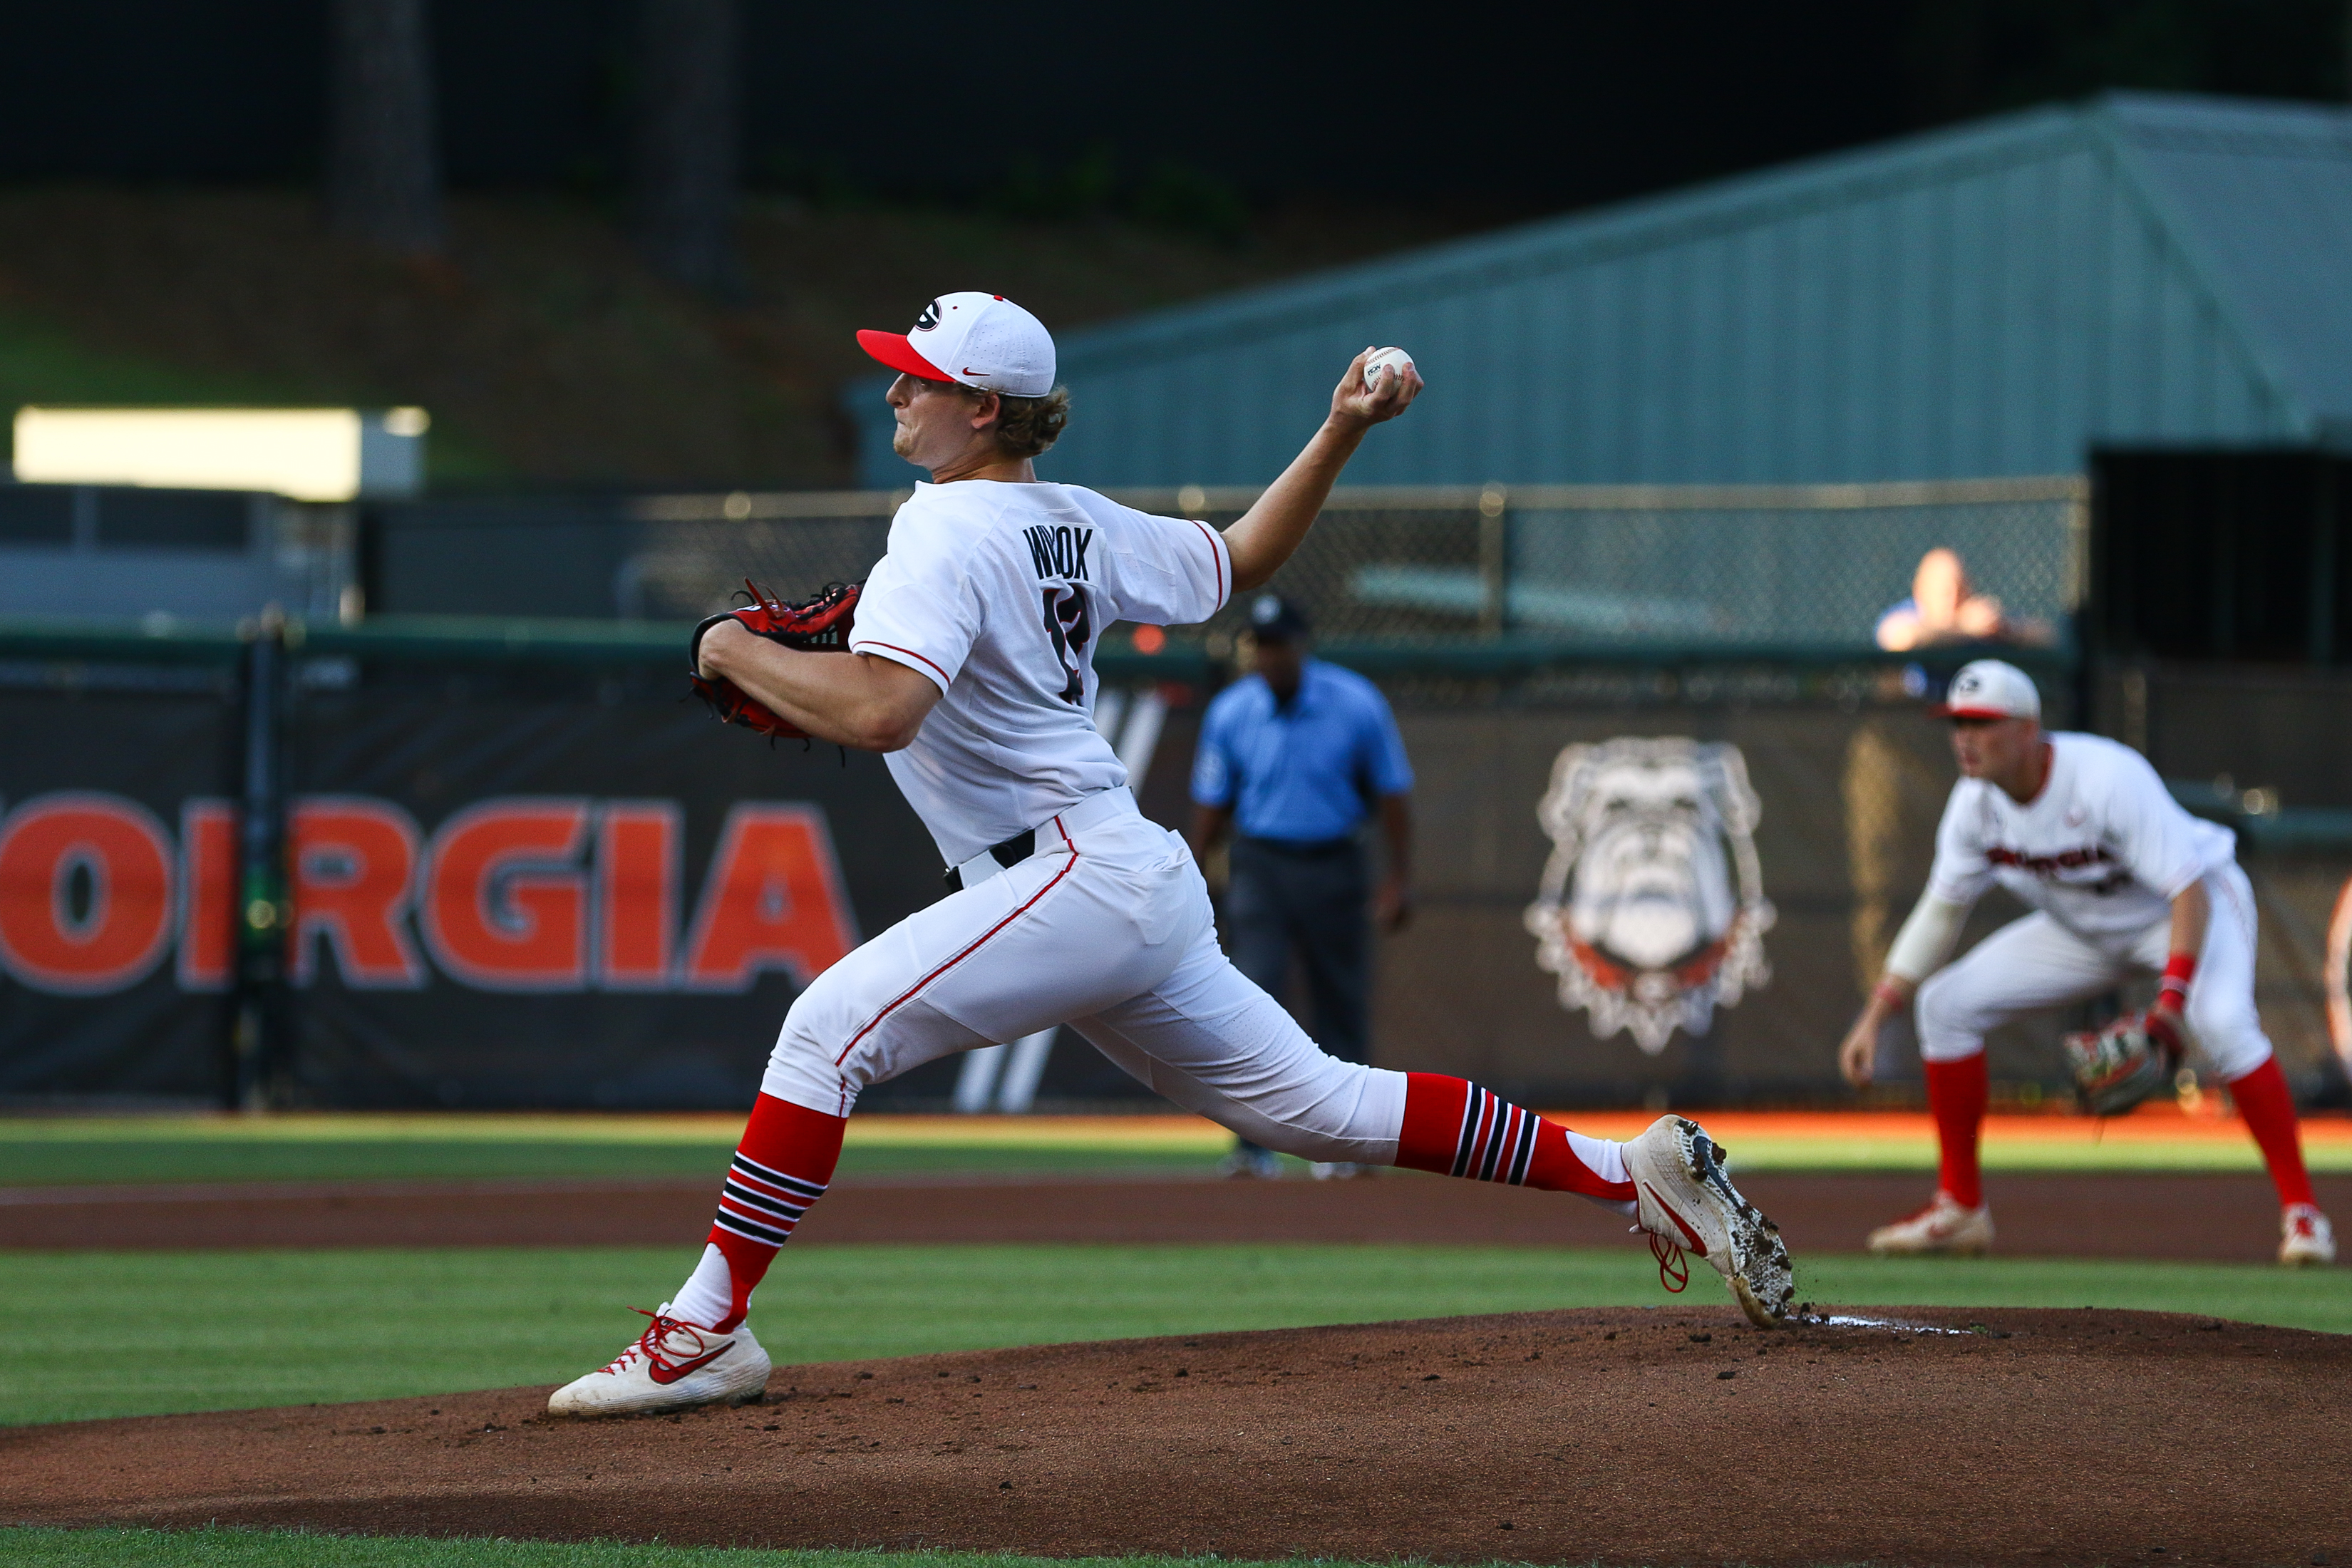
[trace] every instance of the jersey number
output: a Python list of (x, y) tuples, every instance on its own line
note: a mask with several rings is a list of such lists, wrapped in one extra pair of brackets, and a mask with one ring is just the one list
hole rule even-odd
[(1089, 600), (1083, 585), (1049, 586), (1043, 591), (1044, 626), (1051, 640), (1065, 684), (1059, 695), (1064, 700), (1074, 704), (1082, 703), (1085, 659), (1092, 631)]

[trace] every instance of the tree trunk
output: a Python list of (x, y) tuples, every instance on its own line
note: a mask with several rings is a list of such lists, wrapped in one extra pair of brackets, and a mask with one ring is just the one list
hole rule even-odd
[(425, 0), (334, 0), (331, 17), (332, 92), (328, 188), (329, 222), (338, 233), (397, 254), (417, 256), (437, 254), (445, 237), (434, 110), (433, 75), (427, 36)]
[(733, 234), (739, 170), (738, 19), (735, 0), (642, 0), (638, 68), (641, 73), (632, 171), (631, 226), (638, 249), (654, 270), (677, 283), (714, 295), (731, 295), (740, 287)]

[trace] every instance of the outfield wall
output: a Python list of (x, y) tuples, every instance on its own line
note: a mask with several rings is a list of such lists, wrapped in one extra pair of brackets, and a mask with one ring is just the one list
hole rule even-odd
[[(1398, 1068), (1444, 1067), (1547, 1104), (1621, 1104), (1646, 1097), (1679, 1104), (1841, 1103), (1834, 1052), (1927, 876), (1935, 828), (1955, 775), (1944, 731), (1917, 701), (1837, 689), (1840, 673), (1755, 669), (1710, 680), (1570, 678), (1496, 705), (1457, 704), (1399, 682), (1400, 725), (1418, 773), (1420, 919), (1381, 950), (1377, 1059)], [(1759, 981), (1725, 987), (1702, 1025), (1643, 1037), (1634, 1019), (1611, 1030), (1603, 953), (1544, 968), (1537, 935), (1546, 864), (1561, 852), (1543, 816), (1565, 756), (1581, 751), (1589, 769), (1638, 737), (1738, 752), (1757, 808), (1749, 835), (1765, 914)], [(2352, 860), (2340, 847), (2263, 847), (2259, 826), (2241, 841), (2261, 906), (2260, 1007), (2284, 1064), (2308, 1098), (2336, 1100), (2343, 1091), (2326, 1002), (2329, 930)], [(2109, 1016), (2095, 1004), (1995, 1031), (1989, 1045), (1993, 1079), (2027, 1097), (2063, 1093), (2056, 1037)], [(1634, 864), (1612, 870), (1604, 834), (1580, 847), (1578, 874), (1620, 890), (1672, 886), (1675, 854), (1625, 850)], [(1922, 1093), (1916, 1042), (1906, 1018), (1883, 1040), (1882, 1073), (1897, 1097)], [(2024, 910), (1997, 889), (1971, 915), (1962, 949)], [(1653, 812), (1640, 834), (1705, 836), (1685, 813)], [(2147, 1005), (2152, 980), (2103, 1005)]]
[[(276, 689), (274, 789), (254, 792), (251, 647), (233, 637), (17, 626), (0, 656), (0, 1097), (12, 1104), (247, 1098), (333, 1106), (739, 1107), (749, 1100), (780, 1019), (802, 986), (843, 952), (941, 893), (937, 854), (874, 756), (766, 744), (683, 703), (677, 626), (382, 621), (288, 636)], [(1537, 1101), (1596, 1105), (1841, 1102), (1833, 1047), (1921, 881), (1951, 765), (1901, 666), (1861, 650), (1620, 656), (1508, 640), (1457, 654), (1336, 644), (1326, 651), (1384, 681), (1419, 774), (1418, 919), (1381, 948), (1375, 1050), (1382, 1066), (1459, 1072)], [(2340, 1093), (2326, 1011), (2330, 919), (2352, 858), (2323, 843), (2284, 844), (2276, 816), (2244, 819), (2264, 923), (2262, 1008), (2288, 1068), (2308, 1096)], [(1144, 807), (1178, 826), (1198, 710), (1218, 674), (1202, 658), (1107, 653), (1106, 690), (1154, 710)], [(1995, 1037), (1994, 1078), (2029, 1094), (2056, 1089), (2055, 1017)], [(1066, 1036), (1045, 1077), (1045, 1102), (1136, 1098), (1140, 1090)], [(953, 1062), (877, 1091), (873, 1103), (942, 1104), (953, 1090)], [(1896, 1094), (1918, 1069), (1900, 1030), (1888, 1053)], [(2058, 661), (2038, 665), (2055, 717), (2071, 682)], [(283, 847), (247, 835), (257, 810), (274, 813)], [(2016, 911), (1988, 900), (1971, 934)]]

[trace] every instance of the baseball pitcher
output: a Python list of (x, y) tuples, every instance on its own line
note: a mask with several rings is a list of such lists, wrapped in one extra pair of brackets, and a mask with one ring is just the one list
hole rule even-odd
[[(2096, 735), (2042, 731), (2037, 689), (2015, 666), (1986, 658), (1967, 665), (1954, 677), (1944, 709), (1960, 772), (1940, 825), (1930, 881), (1886, 958), (1884, 975), (1841, 1047), (1841, 1069), (1857, 1088), (1871, 1082), (1881, 1026), (1916, 997), (1917, 1032), (1940, 1148), (1938, 1187), (1927, 1208), (1871, 1234), (1874, 1253), (1983, 1252), (1995, 1234), (1979, 1180), (1979, 1140), (1988, 1096), (1984, 1035), (2005, 1019), (2097, 996), (2134, 972), (2162, 975), (2156, 1007), (2098, 1034), (2068, 1038), (2069, 1061), (2088, 1108), (2103, 1113), (2126, 1109), (2168, 1085), (2192, 1047), (2226, 1082), (2267, 1164), (2283, 1206), (2279, 1261), (2294, 1266), (2333, 1262), (2332, 1226), (2318, 1208), (2302, 1157), (2295, 1108), (2254, 1005), (2256, 916), (2251, 888), (2226, 828), (2193, 817), (2174, 802), (2148, 762), (2126, 746)], [(2037, 910), (2002, 928), (1953, 964), (1945, 965), (1971, 905), (1996, 880)]]
[[(694, 670), (726, 716), (761, 729), (886, 752), (892, 775), (937, 842), (952, 891), (850, 953), (808, 986), (784, 1021), (698, 1267), (620, 1357), (554, 1394), (553, 1414), (637, 1413), (758, 1396), (771, 1366), (746, 1321), (753, 1290), (799, 1219), (827, 1188), (858, 1093), (931, 1059), (1066, 1024), (1154, 1090), (1262, 1145), (1314, 1161), (1382, 1163), (1579, 1194), (1618, 1208), (1650, 1235), (1663, 1274), (1695, 1251), (1719, 1272), (1751, 1319), (1769, 1327), (1790, 1312), (1793, 1277), (1777, 1231), (1735, 1191), (1701, 1129), (1669, 1116), (1627, 1144), (1580, 1136), (1454, 1077), (1382, 1070), (1328, 1057), (1219, 951), (1205, 887), (1184, 841), (1139, 816), (1120, 763), (1093, 723), (1095, 648), (1112, 623), (1195, 624), (1267, 579), (1297, 550), (1346, 461), (1373, 426), (1404, 414), (1423, 386), (1409, 363), (1366, 380), (1367, 350), (1346, 369), (1319, 430), (1253, 508), (1228, 529), (1144, 514), (1074, 486), (1038, 481), (1032, 468), (1068, 417), (1050, 335), (1032, 314), (1000, 296), (965, 291), (934, 300), (910, 333), (860, 332), (865, 350), (893, 370), (894, 451), (931, 473), (894, 517), (886, 552), (856, 598), (796, 607), (764, 600), (698, 631)], [(836, 646), (800, 635), (819, 623)]]

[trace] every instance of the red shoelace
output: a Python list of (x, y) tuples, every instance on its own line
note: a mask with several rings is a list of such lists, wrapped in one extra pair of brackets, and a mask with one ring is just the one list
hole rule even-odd
[(683, 1331), (694, 1337), (694, 1346), (684, 1359), (690, 1360), (707, 1348), (706, 1331), (696, 1325), (645, 1309), (632, 1309), (651, 1319), (647, 1328), (635, 1342), (604, 1370), (610, 1373), (621, 1373), (634, 1356), (642, 1355), (652, 1364), (667, 1372), (676, 1364), (662, 1342), (672, 1331)]
[(1685, 1251), (1680, 1245), (1655, 1233), (1644, 1232), (1652, 1254), (1658, 1266), (1662, 1286), (1670, 1293), (1681, 1293), (1686, 1286), (1689, 1275)]

